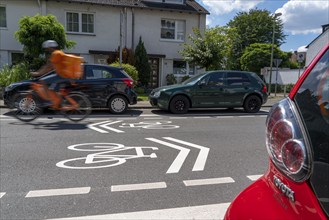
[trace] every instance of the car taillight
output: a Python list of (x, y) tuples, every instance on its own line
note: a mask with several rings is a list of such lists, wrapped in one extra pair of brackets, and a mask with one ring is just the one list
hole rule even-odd
[(123, 79), (124, 82), (128, 87), (133, 88), (133, 80), (129, 79)]
[(267, 92), (267, 88), (266, 85), (264, 85), (261, 91), (262, 93), (266, 93)]
[(288, 98), (286, 98), (273, 106), (266, 120), (266, 143), (269, 155), (270, 155), (271, 159), (278, 169), (295, 182), (302, 182), (310, 176), (312, 157), (309, 143), (306, 132), (303, 128), (301, 119), (299, 117), (294, 103)]

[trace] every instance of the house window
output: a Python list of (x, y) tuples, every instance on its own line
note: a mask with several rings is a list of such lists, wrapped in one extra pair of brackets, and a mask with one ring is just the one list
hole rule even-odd
[(0, 28), (3, 28), (7, 27), (6, 16), (6, 8), (4, 6), (0, 6)]
[(178, 60), (174, 60), (173, 63), (173, 73), (176, 75), (194, 75), (195, 73), (195, 66), (192, 64), (187, 63), (189, 62)]
[(173, 40), (180, 41), (184, 41), (185, 39), (185, 21), (180, 20), (176, 20), (162, 19), (161, 22), (161, 39)]
[(94, 14), (81, 13), (73, 12), (67, 12), (66, 17), (66, 26), (67, 32), (76, 33), (94, 33)]

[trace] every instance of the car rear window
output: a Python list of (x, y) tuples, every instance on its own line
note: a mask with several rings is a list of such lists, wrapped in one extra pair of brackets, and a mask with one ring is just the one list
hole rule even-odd
[(312, 70), (302, 84), (297, 93), (294, 99), (299, 110), (311, 143), (311, 147), (313, 151), (313, 171), (310, 180), (311, 185), (317, 197), (325, 212), (329, 215), (329, 139), (329, 50), (326, 52)]

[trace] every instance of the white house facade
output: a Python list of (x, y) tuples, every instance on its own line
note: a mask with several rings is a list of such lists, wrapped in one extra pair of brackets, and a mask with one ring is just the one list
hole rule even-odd
[(0, 67), (5, 64), (11, 64), (22, 55), (22, 45), (13, 37), (18, 28), (19, 19), (25, 16), (44, 15), (51, 14), (57, 17), (58, 21), (63, 24), (68, 39), (77, 42), (76, 46), (65, 52), (77, 54), (83, 57), (87, 63), (106, 63), (110, 56), (117, 52), (119, 47), (135, 50), (141, 36), (150, 59), (152, 71), (151, 84), (153, 88), (167, 83), (165, 78), (167, 74), (175, 74), (177, 77), (199, 73), (197, 67), (190, 65), (183, 60), (179, 52), (182, 48), (182, 43), (187, 42), (188, 36), (193, 33), (192, 28), (198, 28), (204, 32), (206, 25), (206, 15), (210, 13), (194, 0), (1, 0), (0, 5)]
[(329, 43), (329, 24), (327, 24), (322, 26), (322, 33), (316, 38), (308, 45), (307, 46), (307, 52), (306, 61), (305, 65), (308, 66), (315, 57), (324, 46)]

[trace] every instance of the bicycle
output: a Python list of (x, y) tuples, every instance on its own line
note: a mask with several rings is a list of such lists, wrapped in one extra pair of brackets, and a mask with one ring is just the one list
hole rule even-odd
[(25, 122), (29, 122), (34, 120), (40, 116), (43, 112), (45, 108), (49, 108), (59, 112), (63, 115), (70, 120), (75, 122), (80, 121), (87, 117), (91, 112), (91, 103), (84, 93), (73, 90), (77, 85), (71, 80), (68, 86), (67, 84), (62, 88), (61, 88), (57, 94), (61, 98), (59, 104), (57, 105), (52, 104), (54, 95), (56, 95), (54, 91), (49, 90), (45, 83), (41, 82), (35, 82), (31, 84), (31, 90), (26, 92), (22, 92), (17, 95), (15, 99), (14, 105), (17, 110), (15, 111), (14, 116), (18, 119)]

